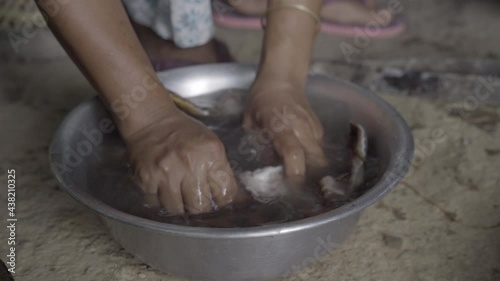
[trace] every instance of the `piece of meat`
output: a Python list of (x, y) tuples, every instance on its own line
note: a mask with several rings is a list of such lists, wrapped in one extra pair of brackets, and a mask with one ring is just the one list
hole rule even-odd
[(341, 200), (347, 200), (351, 195), (353, 191), (363, 183), (364, 179), (364, 164), (366, 160), (368, 143), (367, 145), (367, 137), (365, 129), (359, 124), (351, 123), (351, 142), (350, 147), (352, 151), (352, 157), (350, 165), (350, 170), (349, 174), (335, 178), (331, 176), (325, 176), (320, 180), (320, 184), (323, 195), (328, 201)]
[(247, 171), (240, 174), (239, 178), (246, 190), (250, 192), (253, 198), (258, 201), (264, 203), (268, 203), (287, 194), (287, 185), (283, 171), (283, 166), (277, 166), (275, 167), (267, 167), (255, 170), (256, 171)]

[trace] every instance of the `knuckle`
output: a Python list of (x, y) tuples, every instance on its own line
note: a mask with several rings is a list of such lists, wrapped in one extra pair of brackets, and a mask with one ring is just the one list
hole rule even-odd
[[(151, 164), (154, 165), (155, 168), (163, 170), (171, 168), (173, 163), (177, 162), (175, 161), (177, 156), (174, 149), (169, 149), (169, 150), (161, 152), (151, 156), (152, 162)], [(176, 152), (182, 151), (184, 150), (179, 150)]]
[(223, 144), (222, 143), (222, 142), (215, 138), (210, 138), (204, 143), (203, 148), (217, 155), (219, 155), (226, 152)]
[(178, 149), (176, 152), (176, 156), (178, 160), (182, 163), (189, 163), (189, 159), (191, 158), (191, 154), (193, 153), (194, 149), (195, 146), (191, 147), (190, 146), (186, 146), (181, 149)]
[(164, 156), (159, 158), (158, 158), (155, 163), (158, 168), (165, 172), (169, 172), (171, 169), (171, 162), (172, 164), (171, 157), (169, 156)]
[(151, 180), (151, 175), (148, 169), (144, 168), (138, 168), (137, 170), (136, 168), (136, 173), (135, 173), (141, 183), (149, 183)]

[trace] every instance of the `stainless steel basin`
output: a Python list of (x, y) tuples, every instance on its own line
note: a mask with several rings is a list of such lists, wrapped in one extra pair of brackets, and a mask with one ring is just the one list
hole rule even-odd
[[(338, 247), (354, 229), (361, 211), (385, 196), (400, 182), (409, 169), (413, 152), (413, 141), (410, 131), (401, 116), (390, 106), (377, 96), (349, 82), (317, 76), (310, 76), (306, 93), (311, 97), (318, 97), (327, 102), (320, 105), (324, 108), (338, 108), (339, 103), (348, 111), (352, 120), (361, 124), (366, 128), (370, 141), (370, 148), (378, 155), (383, 173), (375, 185), (363, 195), (352, 202), (322, 215), (283, 224), (259, 227), (222, 229), (189, 227), (162, 223), (137, 217), (115, 209), (95, 198), (90, 191), (89, 181), (91, 166), (100, 161), (102, 151), (100, 144), (119, 135), (106, 123), (110, 115), (98, 99), (93, 99), (80, 105), (65, 118), (55, 135), (50, 148), (51, 166), (63, 189), (75, 199), (101, 216), (114, 239), (128, 251), (149, 265), (163, 271), (194, 280), (226, 281), (265, 280), (286, 276), (294, 271), (318, 261), (322, 261)], [(217, 64), (182, 68), (158, 74), (165, 86), (185, 97), (196, 97), (227, 89), (248, 89), (255, 76), (255, 67), (236, 64)], [(82, 132), (82, 128), (100, 128), (103, 133), (103, 139), (94, 143)], [(345, 110), (331, 111), (331, 116), (345, 114)], [(331, 91), (334, 85), (337, 91)]]

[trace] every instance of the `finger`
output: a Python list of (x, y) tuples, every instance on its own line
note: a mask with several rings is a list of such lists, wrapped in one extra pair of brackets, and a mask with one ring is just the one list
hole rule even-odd
[(244, 116), (242, 126), (245, 130), (250, 131), (254, 130), (255, 128), (255, 124), (251, 117), (249, 116)]
[(183, 199), (181, 191), (181, 186), (182, 178), (184, 174), (181, 169), (170, 169), (169, 171), (164, 173), (164, 181), (160, 184), (158, 194), (160, 200), (162, 204), (167, 210), (170, 214), (175, 215), (184, 214), (184, 208)]
[(306, 158), (306, 167), (314, 169), (322, 168), (327, 166), (329, 162), (325, 155), (320, 141), (314, 136), (312, 126), (307, 122), (294, 122), (293, 126), (293, 130), (295, 135), (301, 144), (304, 150)]
[(282, 157), (284, 163), (286, 175), (290, 177), (299, 176), (305, 176), (305, 154), (301, 144), (293, 132), (287, 130), (277, 134), (274, 142), (274, 146), (279, 155)]
[(212, 201), (210, 189), (209, 185), (207, 181), (206, 170), (202, 169), (194, 172), (198, 174), (191, 173), (185, 176), (181, 184), (182, 195), (184, 202), (185, 209), (191, 214), (196, 214), (207, 213), (212, 210)]
[(222, 207), (229, 204), (233, 202), (238, 192), (238, 190), (235, 178), (233, 172), (230, 167), (229, 163), (226, 162), (221, 164), (212, 166), (209, 171), (208, 176), (208, 180), (213, 200), (218, 207)]
[(312, 115), (311, 118), (310, 125), (315, 139), (320, 142), (323, 140), (324, 133), (324, 129), (318, 117), (313, 113), (313, 117)]
[(314, 137), (311, 131), (307, 125), (302, 127), (295, 127), (294, 133), (298, 140), (301, 144), (304, 150), (306, 159), (306, 163), (308, 167), (315, 168), (319, 168), (324, 167), (328, 165), (328, 160), (325, 155), (322, 147), (320, 142)]
[(146, 207), (151, 208), (157, 208), (161, 207), (161, 203), (158, 197), (158, 194), (144, 194), (144, 197), (143, 197)]
[(311, 130), (309, 125), (305, 123), (301, 124), (298, 124), (293, 127), (294, 134), (304, 149), (307, 155), (308, 154), (314, 155), (318, 155), (322, 154), (322, 149), (320, 144), (314, 136), (312, 130)]
[(249, 192), (243, 189), (240, 189), (238, 188), (236, 193), (232, 202), (233, 202), (236, 204), (244, 204), (248, 202), (253, 199), (253, 198)]
[(288, 176), (286, 179), (288, 186), (294, 189), (303, 187), (305, 184), (305, 177), (303, 176)]
[(309, 122), (308, 122), (313, 135), (316, 140), (321, 142), (323, 138), (324, 134), (324, 130), (320, 120), (309, 105), (308, 107), (308, 111), (309, 113), (307, 114)]

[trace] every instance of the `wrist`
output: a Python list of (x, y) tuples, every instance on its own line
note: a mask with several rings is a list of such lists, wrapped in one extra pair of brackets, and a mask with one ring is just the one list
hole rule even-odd
[(167, 91), (163, 89), (163, 90), (155, 92), (149, 92), (141, 99), (135, 99), (124, 97), (110, 104), (116, 122), (123, 138), (125, 139), (151, 124), (162, 118), (179, 114), (179, 111), (170, 98)]
[(260, 71), (258, 76), (254, 82), (251, 88), (251, 95), (254, 96), (262, 95), (266, 95), (271, 92), (274, 96), (278, 95), (293, 96), (303, 96), (304, 94), (307, 75), (304, 79), (303, 77), (297, 78), (297, 76), (291, 75), (288, 76), (283, 74), (275, 74), (272, 72)]
[(275, 48), (270, 47), (262, 51), (262, 56), (257, 77), (257, 79), (268, 80), (268, 82), (276, 81), (278, 83), (283, 83), (299, 85), (305, 84), (309, 70), (310, 59), (309, 55), (300, 54), (300, 52), (284, 48)]

